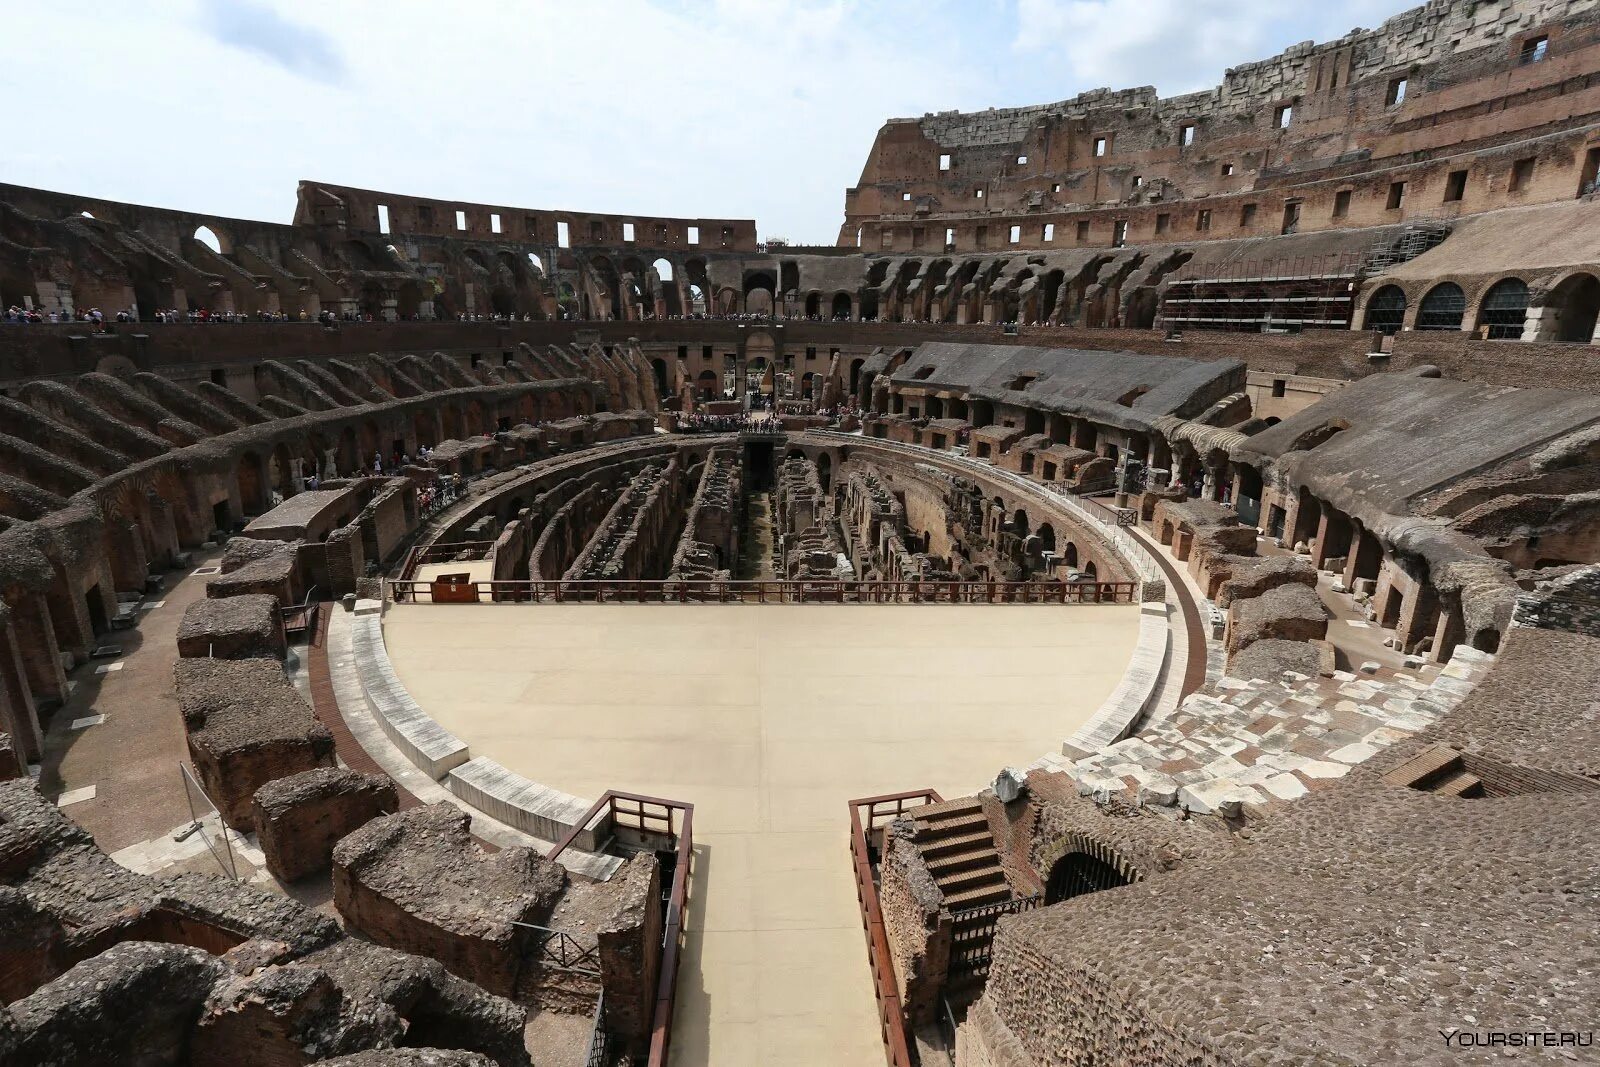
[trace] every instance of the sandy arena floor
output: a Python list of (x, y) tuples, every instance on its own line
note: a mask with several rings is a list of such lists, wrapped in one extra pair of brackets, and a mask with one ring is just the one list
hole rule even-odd
[(384, 633), (395, 669), (418, 703), (471, 748), (536, 781), (591, 799), (610, 787), (694, 802), (696, 864), (673, 1038), (674, 1064), (872, 1065), (883, 1058), (848, 857), (848, 798), (930, 786), (951, 798), (983, 787), (1005, 764), (1024, 764), (1057, 747), (1117, 686), (1137, 640), (1138, 610), (1131, 606), (925, 606), (417, 605), (391, 607)]

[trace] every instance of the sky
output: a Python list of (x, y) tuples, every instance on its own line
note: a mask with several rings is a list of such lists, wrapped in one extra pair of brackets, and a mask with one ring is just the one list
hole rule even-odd
[(289, 222), (298, 179), (504, 206), (655, 216), (756, 218), (762, 236), (831, 245), (842, 221), (844, 189), (856, 182), (876, 132), (889, 117), (1045, 103), (1098, 87), (1154, 85), (1165, 96), (1214, 87), (1227, 67), (1269, 57), (1302, 40), (1328, 41), (1414, 6), (1403, 0), (588, 0), (144, 0), (58, 0), (8, 10), (0, 89), (12, 117), (0, 146), (0, 182), (226, 216)]

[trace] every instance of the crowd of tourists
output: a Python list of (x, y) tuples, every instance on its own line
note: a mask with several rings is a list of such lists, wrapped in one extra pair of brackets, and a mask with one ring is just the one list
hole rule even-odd
[(694, 412), (690, 413), (678, 413), (673, 416), (675, 433), (727, 433), (736, 432), (777, 434), (782, 432), (783, 427), (779, 420), (767, 417), (764, 413), (746, 412), (726, 415)]

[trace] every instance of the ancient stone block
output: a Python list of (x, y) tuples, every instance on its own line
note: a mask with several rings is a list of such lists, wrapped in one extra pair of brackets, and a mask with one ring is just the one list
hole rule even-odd
[(1257, 640), (1230, 658), (1227, 665), (1227, 675), (1242, 679), (1278, 680), (1286, 672), (1294, 672), (1311, 677), (1318, 676), (1322, 667), (1323, 652), (1321, 643), (1278, 639)]
[(209, 598), (196, 601), (186, 609), (177, 634), (179, 655), (185, 657), (211, 657), (221, 659), (239, 659), (256, 657), (285, 658), (286, 640), (277, 597), (263, 594), (246, 594), (219, 599)]
[(566, 871), (531, 850), (511, 847), (492, 854), (481, 851), (469, 836), (469, 816), (451, 804), (438, 804), (372, 820), (340, 841), (333, 851), (335, 902), (347, 925), (378, 943), (431, 956), (453, 972), (496, 993), (513, 993), (529, 938), (514, 923), (543, 923), (566, 885)]
[(328, 869), (335, 843), (347, 834), (379, 815), (393, 813), (398, 807), (396, 788), (389, 778), (362, 774), (345, 768), (322, 767), (270, 781), (255, 792), (252, 818), (268, 868), (280, 881), (293, 881)]
[(661, 956), (663, 915), (660, 903), (661, 871), (653, 855), (640, 855), (629, 862), (613, 878), (588, 895), (599, 899), (609, 906), (595, 926), (608, 1031), (640, 1050), (648, 1048)]
[(1231, 558), (1229, 575), (1217, 589), (1215, 601), (1219, 607), (1228, 607), (1234, 600), (1258, 596), (1281, 585), (1298, 584), (1314, 587), (1316, 583), (1316, 570), (1308, 560), (1293, 556), (1274, 556), (1245, 559)]
[(134, 941), (116, 945), (85, 961), (8, 1009), (17, 1029), (16, 1045), (4, 1062), (17, 1065), (174, 1064), (182, 1063), (188, 1036), (213, 985), (229, 974), (223, 963), (205, 951), (185, 946)]
[(1233, 654), (1259, 640), (1272, 638), (1293, 641), (1319, 640), (1326, 637), (1328, 613), (1314, 588), (1298, 584), (1289, 584), (1272, 589), (1257, 597), (1235, 600), (1230, 606), (1226, 645), (1228, 652)]
[(190, 753), (201, 783), (229, 826), (242, 831), (253, 829), (251, 802), (257, 789), (275, 779), (332, 763), (334, 742), (326, 728), (316, 720), (277, 662), (263, 659), (226, 660), (190, 659), (175, 663), (176, 689), (188, 736)]

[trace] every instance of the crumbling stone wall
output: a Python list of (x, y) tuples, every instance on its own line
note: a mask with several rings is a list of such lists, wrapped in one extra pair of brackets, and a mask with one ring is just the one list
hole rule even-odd
[(1234, 600), (1229, 606), (1225, 645), (1230, 655), (1235, 654), (1259, 640), (1274, 639), (1307, 642), (1326, 638), (1329, 614), (1314, 588), (1298, 583), (1277, 586), (1259, 596)]
[(326, 727), (317, 721), (277, 662), (266, 659), (221, 660), (207, 659), (180, 659), (174, 666), (177, 695), (188, 738), (189, 749), (200, 783), (217, 806), (226, 825), (246, 833), (254, 828), (252, 801), (258, 788), (276, 779), (333, 763), (333, 740)]
[(378, 943), (427, 955), (442, 962), (451, 972), (504, 996), (515, 992), (529, 938), (515, 923), (541, 923), (548, 917), (566, 884), (566, 871), (531, 850), (517, 847), (484, 854), (470, 838), (468, 814), (450, 804), (437, 804), (374, 819), (341, 840), (333, 849), (334, 901), (347, 924)]
[(388, 778), (363, 774), (346, 768), (322, 767), (273, 780), (258, 788), (252, 800), (252, 819), (268, 869), (282, 882), (291, 882), (329, 869), (334, 847), (337, 842), (373, 818), (399, 810), (396, 786)]
[(186, 609), (178, 630), (177, 639), (179, 656), (193, 658), (213, 657), (222, 659), (265, 658), (283, 659), (288, 649), (277, 597), (265, 594), (244, 594), (220, 599), (208, 598), (197, 600)]

